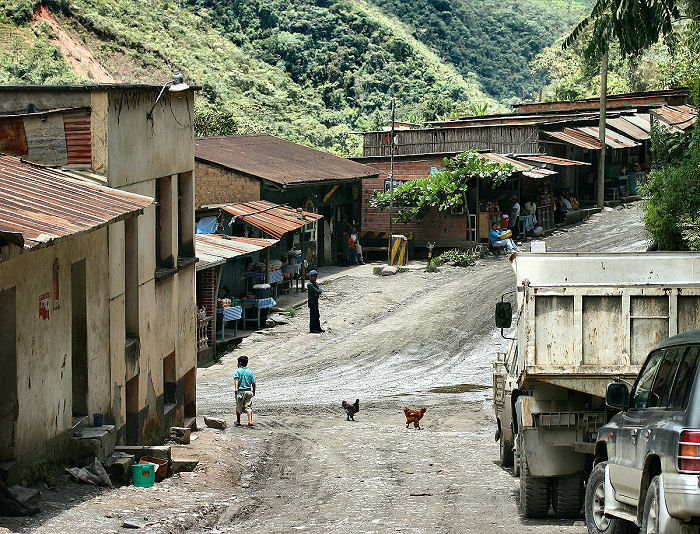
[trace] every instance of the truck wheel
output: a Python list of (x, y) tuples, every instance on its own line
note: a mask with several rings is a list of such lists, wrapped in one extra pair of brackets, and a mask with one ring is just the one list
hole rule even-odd
[(513, 444), (504, 439), (503, 433), (501, 433), (499, 442), (500, 448), (500, 458), (502, 467), (506, 468), (513, 467), (514, 463), (514, 459)]
[(527, 463), (525, 452), (521, 450), (520, 457), (521, 462), (520, 469), (520, 504), (521, 510), (525, 517), (530, 518), (541, 518), (546, 516), (549, 509), (549, 480), (546, 478), (539, 478), (531, 476)]
[(605, 468), (608, 462), (600, 462), (594, 468), (589, 478), (586, 486), (584, 508), (586, 524), (589, 534), (625, 534), (633, 532), (635, 525), (631, 523), (618, 518), (610, 517), (604, 515), (605, 500)]
[(579, 518), (583, 502), (583, 484), (582, 477), (578, 474), (567, 477), (560, 477), (552, 479), (552, 506), (556, 517), (568, 519), (571, 518)]

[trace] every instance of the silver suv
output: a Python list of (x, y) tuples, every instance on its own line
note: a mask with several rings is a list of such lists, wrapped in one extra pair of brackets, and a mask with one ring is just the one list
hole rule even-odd
[(606, 403), (610, 408), (622, 410), (598, 431), (594, 466), (586, 486), (585, 515), (588, 531), (592, 534), (612, 534), (631, 531), (637, 524), (643, 533), (668, 534), (686, 532), (698, 533), (700, 522), (700, 387), (696, 387), (700, 354), (700, 330), (675, 336), (659, 344), (648, 356), (630, 392), (624, 383), (608, 384)]

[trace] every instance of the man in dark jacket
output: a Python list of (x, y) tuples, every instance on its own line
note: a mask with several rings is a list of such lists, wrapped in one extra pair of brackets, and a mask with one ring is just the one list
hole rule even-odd
[(309, 271), (309, 282), (307, 286), (308, 294), (308, 305), (310, 312), (310, 333), (322, 333), (325, 331), (321, 328), (320, 321), (320, 316), (318, 304), (319, 297), (322, 291), (317, 282), (318, 274), (316, 270)]

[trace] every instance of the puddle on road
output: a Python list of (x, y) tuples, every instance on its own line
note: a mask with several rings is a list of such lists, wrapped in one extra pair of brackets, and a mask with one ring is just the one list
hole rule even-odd
[(453, 394), (473, 392), (489, 389), (490, 386), (475, 384), (458, 384), (456, 385), (442, 386), (430, 389), (428, 392), (433, 393), (438, 393)]

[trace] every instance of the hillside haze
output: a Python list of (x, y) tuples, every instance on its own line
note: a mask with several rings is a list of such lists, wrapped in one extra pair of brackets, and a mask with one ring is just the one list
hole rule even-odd
[(345, 153), (352, 151), (358, 138), (346, 135), (349, 130), (374, 128), (387, 121), (391, 98), (396, 98), (398, 117), (416, 121), (441, 117), (450, 112), (505, 111), (506, 105), (544, 83), (542, 72), (533, 80), (529, 64), (536, 54), (556, 41), (583, 15), (588, 0), (98, 0), (0, 0), (0, 83), (83, 83), (88, 80), (161, 83), (169, 79), (171, 68), (180, 68), (190, 82), (203, 85), (197, 109), (197, 126), (200, 133), (269, 132), (304, 143)]

